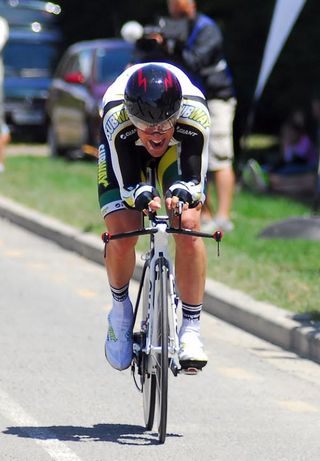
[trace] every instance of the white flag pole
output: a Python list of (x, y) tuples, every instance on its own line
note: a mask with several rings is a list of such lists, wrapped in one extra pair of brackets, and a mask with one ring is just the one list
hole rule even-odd
[(283, 47), (300, 13), (306, 1), (307, 0), (277, 0), (273, 15), (271, 24), (265, 48), (261, 67), (254, 95), (254, 100), (257, 101), (260, 97), (266, 84), (268, 78)]
[(252, 105), (247, 118), (246, 125), (241, 142), (243, 149), (246, 149), (247, 139), (251, 132), (254, 121), (256, 106), (277, 59), (295, 23), (306, 1), (307, 0), (277, 0), (274, 10), (268, 35), (265, 47), (261, 66), (254, 94)]

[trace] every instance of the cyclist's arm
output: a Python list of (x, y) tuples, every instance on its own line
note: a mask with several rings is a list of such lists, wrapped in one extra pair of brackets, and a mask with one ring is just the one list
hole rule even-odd
[[(141, 176), (142, 148), (137, 146), (136, 142), (138, 138), (137, 133), (135, 128), (125, 116), (121, 99), (120, 101), (112, 101), (105, 106), (103, 121), (102, 140), (99, 150), (105, 152), (105, 173), (111, 178), (115, 188), (119, 187), (120, 196), (125, 206), (131, 208), (141, 211), (149, 206), (152, 209), (156, 210), (160, 208), (159, 204), (160, 200), (158, 192), (147, 184), (141, 183)], [(154, 201), (155, 196), (159, 198)], [(110, 183), (110, 179), (105, 182)]]
[(179, 161), (181, 172), (181, 176), (179, 180), (169, 186), (167, 198), (178, 196), (185, 202), (187, 201), (191, 207), (195, 207), (205, 199), (204, 192), (204, 185), (207, 168), (208, 158), (208, 141), (210, 120), (207, 108), (204, 100), (190, 98), (187, 102), (188, 112), (181, 112), (190, 116), (181, 117), (178, 122), (175, 131), (175, 137), (181, 144), (181, 151)]

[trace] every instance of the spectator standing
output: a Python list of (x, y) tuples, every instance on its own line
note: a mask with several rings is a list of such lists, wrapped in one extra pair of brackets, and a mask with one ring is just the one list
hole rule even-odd
[[(203, 92), (207, 98), (210, 115), (212, 120), (209, 144), (209, 161), (207, 183), (207, 200), (202, 212), (202, 227), (206, 232), (219, 228), (225, 231), (231, 231), (234, 227), (230, 218), (235, 184), (235, 176), (233, 168), (233, 123), (236, 105), (236, 101), (232, 78), (223, 51), (223, 39), (222, 34), (216, 22), (207, 16), (198, 12), (195, 0), (168, 0), (168, 8), (170, 15), (173, 19), (179, 19), (188, 18), (188, 35), (184, 41), (176, 40), (175, 46), (172, 53), (171, 61), (187, 73), (191, 79)], [(211, 199), (211, 184), (214, 179), (217, 196), (217, 208), (214, 214)]]
[(4, 101), (3, 89), (4, 69), (2, 55), (3, 49), (7, 41), (9, 34), (9, 27), (7, 21), (2, 17), (0, 17), (0, 173), (4, 171), (5, 151), (5, 147), (10, 139), (10, 135), (8, 127), (5, 122)]

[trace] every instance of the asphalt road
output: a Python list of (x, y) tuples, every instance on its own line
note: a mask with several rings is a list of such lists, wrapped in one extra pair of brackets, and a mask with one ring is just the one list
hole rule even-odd
[[(0, 222), (0, 461), (106, 461), (156, 460), (281, 461), (317, 461), (320, 453), (319, 423), (320, 413), (320, 366), (300, 358), (226, 324), (207, 314), (202, 317), (203, 336), (210, 362), (202, 373), (196, 377), (182, 376), (170, 379), (168, 435), (165, 445), (158, 445), (155, 434), (144, 430), (141, 397), (135, 388), (129, 371), (117, 372), (104, 361), (103, 347), (107, 312), (111, 304), (104, 268), (1, 219)], [(132, 295), (136, 289), (136, 284), (132, 284)]]

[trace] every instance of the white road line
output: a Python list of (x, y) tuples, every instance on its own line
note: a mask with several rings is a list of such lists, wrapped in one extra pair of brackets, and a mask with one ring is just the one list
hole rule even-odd
[(5, 392), (0, 389), (0, 413), (13, 424), (21, 427), (21, 432), (25, 432), (30, 437), (47, 452), (52, 459), (56, 461), (81, 461), (81, 459), (70, 449), (63, 443), (59, 441), (54, 433), (40, 427), (39, 423), (25, 412), (23, 408), (17, 403)]

